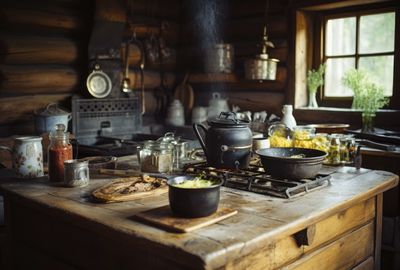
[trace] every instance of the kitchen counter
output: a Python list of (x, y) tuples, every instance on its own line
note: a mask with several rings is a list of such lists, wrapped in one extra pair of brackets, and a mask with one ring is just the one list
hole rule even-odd
[(282, 199), (222, 187), (221, 205), (238, 210), (238, 214), (215, 224), (184, 234), (168, 232), (140, 222), (133, 218), (136, 213), (168, 204), (168, 194), (121, 203), (107, 204), (94, 204), (90, 198), (91, 191), (111, 180), (103, 176), (92, 179), (89, 186), (81, 188), (67, 188), (50, 185), (46, 178), (35, 180), (19, 180), (8, 177), (1, 177), (0, 192), (4, 195), (7, 249), (6, 254), (6, 264), (13, 269), (27, 269), (33, 267), (41, 269), (262, 269), (275, 269), (283, 267), (287, 269), (371, 269), (375, 264), (375, 269), (379, 269), (382, 215), (382, 193), (398, 184), (398, 176), (388, 172), (363, 169), (359, 171), (348, 167), (331, 168), (337, 170), (332, 175), (331, 185), (296, 198)]

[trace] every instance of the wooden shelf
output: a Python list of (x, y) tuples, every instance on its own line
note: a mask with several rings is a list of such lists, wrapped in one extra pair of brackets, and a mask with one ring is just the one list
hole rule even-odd
[(278, 67), (277, 73), (276, 80), (267, 80), (263, 81), (253, 80), (247, 80), (244, 78), (244, 74), (240, 73), (192, 73), (189, 75), (188, 82), (192, 84), (203, 84), (222, 83), (229, 84), (229, 89), (248, 90), (263, 90), (280, 91), (284, 91), (286, 84), (287, 75), (287, 71), (286, 67)]

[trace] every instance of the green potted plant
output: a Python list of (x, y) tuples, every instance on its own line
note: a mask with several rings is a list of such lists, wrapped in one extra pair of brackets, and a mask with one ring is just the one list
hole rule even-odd
[(376, 115), (376, 111), (383, 107), (389, 103), (389, 98), (384, 96), (384, 88), (373, 83), (366, 83), (363, 93), (360, 98), (362, 113), (362, 132), (369, 133), (374, 131), (374, 120)]
[(373, 131), (374, 120), (376, 115), (376, 111), (383, 107), (389, 103), (389, 98), (384, 96), (384, 88), (374, 83), (369, 80), (369, 75), (366, 71), (353, 69), (345, 73), (342, 79), (343, 84), (348, 87), (353, 91), (354, 95), (352, 105), (352, 109), (358, 109), (362, 111), (362, 132), (368, 133)]
[(365, 71), (357, 69), (352, 69), (348, 71), (347, 71), (342, 78), (342, 81), (343, 85), (349, 88), (353, 91), (353, 100), (351, 108), (354, 109), (362, 109), (362, 96), (364, 92), (365, 86), (366, 84), (370, 83), (368, 78), (368, 74)]
[(307, 85), (309, 93), (308, 106), (309, 107), (314, 108), (318, 107), (318, 105), (316, 99), (316, 93), (319, 87), (323, 85), (324, 84), (324, 80), (325, 64), (321, 64), (318, 68), (318, 69), (313, 70), (315, 69), (308, 70), (307, 75)]

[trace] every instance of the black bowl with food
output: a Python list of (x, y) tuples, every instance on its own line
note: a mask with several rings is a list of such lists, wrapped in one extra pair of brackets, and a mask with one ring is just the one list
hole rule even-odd
[(257, 150), (256, 152), (260, 157), (261, 162), (266, 172), (274, 177), (293, 180), (297, 180), (315, 177), (321, 169), (323, 161), (327, 155), (327, 153), (319, 150), (302, 148), (282, 148), (277, 147), (273, 148), (269, 148)]
[(195, 218), (208, 216), (217, 211), (220, 197), (220, 187), (223, 182), (221, 179), (211, 177), (199, 176), (198, 177), (186, 175), (184, 176), (178, 176), (171, 178), (167, 182), (169, 186), (169, 202), (172, 213), (180, 217), (191, 218)]

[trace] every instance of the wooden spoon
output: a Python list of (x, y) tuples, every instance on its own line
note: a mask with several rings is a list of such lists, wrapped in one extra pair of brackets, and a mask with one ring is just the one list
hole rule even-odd
[(187, 82), (189, 75), (187, 72), (182, 82), (176, 87), (174, 97), (182, 102), (183, 105), (185, 110), (186, 114), (192, 110), (194, 102), (194, 92), (192, 87)]

